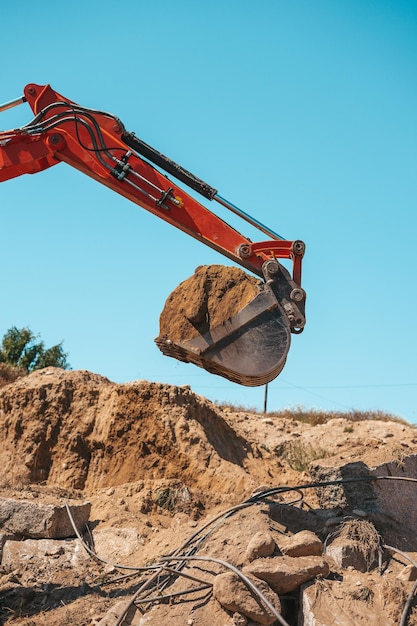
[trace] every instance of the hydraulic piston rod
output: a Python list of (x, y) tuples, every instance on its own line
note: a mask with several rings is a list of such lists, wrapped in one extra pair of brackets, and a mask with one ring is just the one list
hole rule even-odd
[(217, 190), (193, 174), (138, 138), (134, 133), (126, 132), (121, 136), (127, 145), (152, 162), (205, 197), (210, 200), (216, 201), (252, 225), (265, 234), (277, 240), (285, 240), (285, 238), (279, 235), (245, 212), (218, 194)]
[(4, 111), (11, 108), (18, 106), (23, 103), (27, 101), (26, 100), (25, 96), (21, 96), (21, 97), (15, 99), (4, 104), (0, 105), (0, 112)]

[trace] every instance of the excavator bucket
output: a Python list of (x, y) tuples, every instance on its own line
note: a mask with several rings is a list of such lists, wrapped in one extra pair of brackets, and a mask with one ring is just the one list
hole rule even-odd
[[(194, 331), (197, 325), (201, 330), (188, 339), (185, 331), (181, 337), (175, 332), (170, 336), (170, 329), (155, 340), (162, 353), (181, 361), (192, 363), (224, 378), (245, 386), (258, 386), (266, 384), (278, 376), (285, 364), (291, 341), (291, 323), (288, 317), (288, 306), (284, 297), (284, 307), (277, 299), (277, 280), (264, 283), (258, 282), (255, 293), (251, 300), (240, 310), (219, 324), (207, 327), (207, 305), (203, 314), (199, 313), (200, 321), (203, 316), (206, 324), (194, 324)], [(224, 296), (217, 287), (213, 296), (219, 307)], [(297, 321), (302, 322), (300, 314)], [(209, 285), (213, 284), (212, 276)], [(194, 311), (193, 320), (197, 317)], [(172, 300), (171, 305), (176, 305)]]
[(279, 375), (285, 364), (290, 344), (290, 330), (284, 314), (275, 297), (267, 291), (260, 291), (249, 304), (227, 321), (204, 334), (183, 342), (173, 342), (167, 337), (156, 339), (157, 345), (164, 354), (186, 362), (194, 363), (210, 372), (224, 377), (233, 382), (247, 386), (265, 385)]

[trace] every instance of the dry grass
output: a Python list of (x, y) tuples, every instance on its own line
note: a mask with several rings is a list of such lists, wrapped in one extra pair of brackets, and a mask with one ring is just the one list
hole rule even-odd
[(378, 555), (381, 545), (381, 537), (372, 523), (366, 520), (355, 519), (351, 519), (344, 522), (341, 526), (337, 535), (338, 539), (344, 540), (356, 548), (363, 557), (369, 570), (378, 559)]
[(300, 472), (306, 471), (310, 463), (315, 460), (324, 458), (329, 455), (329, 452), (320, 447), (307, 444), (302, 441), (297, 440), (295, 441), (291, 441), (284, 445), (284, 448), (281, 454), (282, 456), (293, 470)]
[(245, 407), (242, 405), (235, 405), (223, 402), (217, 404), (233, 412), (242, 412), (253, 413), (271, 417), (294, 420), (314, 426), (324, 424), (333, 419), (344, 419), (351, 422), (368, 421), (398, 422), (408, 426), (412, 426), (405, 419), (390, 413), (379, 410), (359, 411), (354, 409), (345, 412), (337, 411), (307, 410), (302, 406), (264, 413), (252, 407)]
[(0, 388), (8, 384), (15, 382), (17, 379), (27, 375), (27, 372), (21, 368), (5, 363), (0, 362)]
[(361, 602), (365, 602), (367, 604), (372, 604), (374, 599), (375, 593), (369, 587), (365, 586), (360, 586), (359, 588), (349, 592), (349, 596), (354, 600)]
[(399, 422), (409, 426), (407, 421), (395, 415), (378, 410), (370, 411), (359, 411), (353, 410), (346, 412), (305, 410), (302, 407), (293, 409), (267, 413), (268, 415), (283, 418), (292, 419), (312, 425), (324, 424), (333, 419), (344, 419), (351, 422), (366, 421), (382, 421), (386, 422), (390, 421)]
[(159, 488), (154, 491), (153, 500), (156, 505), (161, 508), (168, 511), (189, 511), (192, 504), (190, 492), (187, 487), (180, 485), (173, 485)]
[[(404, 605), (407, 599), (407, 595), (404, 587), (401, 581), (383, 578), (380, 585), (379, 590), (383, 601), (383, 605), (386, 612), (387, 617), (392, 619), (392, 623), (399, 624)], [(407, 621), (406, 623), (411, 625), (414, 622)]]

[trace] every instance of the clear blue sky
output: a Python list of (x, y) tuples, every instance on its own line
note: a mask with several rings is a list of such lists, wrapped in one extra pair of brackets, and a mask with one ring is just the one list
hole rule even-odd
[[(288, 239), (303, 239), (307, 246), (303, 279), (308, 294), (307, 327), (302, 335), (294, 337), (285, 370), (269, 385), (268, 410), (299, 406), (328, 410), (383, 410), (417, 423), (416, 241), (417, 167), (417, 4), (410, 0), (294, 0), (128, 1), (116, 3), (105, 0), (36, 3), (22, 0), (1, 4), (1, 103), (20, 96), (26, 83), (51, 84), (54, 89), (82, 105), (112, 112), (134, 133), (218, 189), (220, 194)], [(195, 392), (215, 401), (233, 402), (262, 409), (265, 388), (244, 388), (162, 355), (153, 342), (158, 333), (158, 319), (167, 295), (199, 265), (231, 262), (63, 163), (43, 173), (7, 181), (0, 186), (2, 293), (0, 336), (11, 326), (28, 326), (50, 345), (63, 341), (73, 369), (87, 369), (119, 382), (141, 379), (190, 386)], [(25, 105), (0, 114), (1, 129), (17, 127), (32, 120), (31, 108)], [(242, 224), (238, 229), (257, 240), (263, 240)]]

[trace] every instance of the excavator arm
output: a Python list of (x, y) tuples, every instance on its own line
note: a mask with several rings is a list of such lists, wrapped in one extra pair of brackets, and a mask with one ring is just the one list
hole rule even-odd
[[(278, 375), (284, 365), (290, 342), (289, 333), (301, 333), (305, 323), (305, 293), (301, 286), (301, 266), (305, 247), (302, 241), (287, 241), (219, 195), (215, 189), (127, 131), (121, 121), (112, 114), (83, 107), (56, 92), (48, 85), (28, 84), (24, 90), (24, 96), (1, 106), (0, 111), (25, 102), (29, 104), (35, 116), (30, 123), (17, 129), (0, 132), (0, 182), (26, 173), (33, 174), (63, 162), (75, 168), (203, 243), (266, 281), (254, 307), (249, 304), (242, 310), (243, 319), (232, 318), (226, 325), (191, 345), (157, 341), (159, 348), (166, 354), (184, 361), (189, 361), (241, 384), (252, 385), (264, 384)], [(245, 237), (176, 184), (161, 169), (211, 201), (216, 201), (269, 237), (266, 241), (254, 242)], [(292, 276), (278, 260), (287, 258), (292, 264)], [(241, 366), (243, 353), (247, 354), (249, 366)], [(262, 356), (266, 353), (271, 354), (268, 358)], [(255, 351), (259, 358), (253, 358)]]

